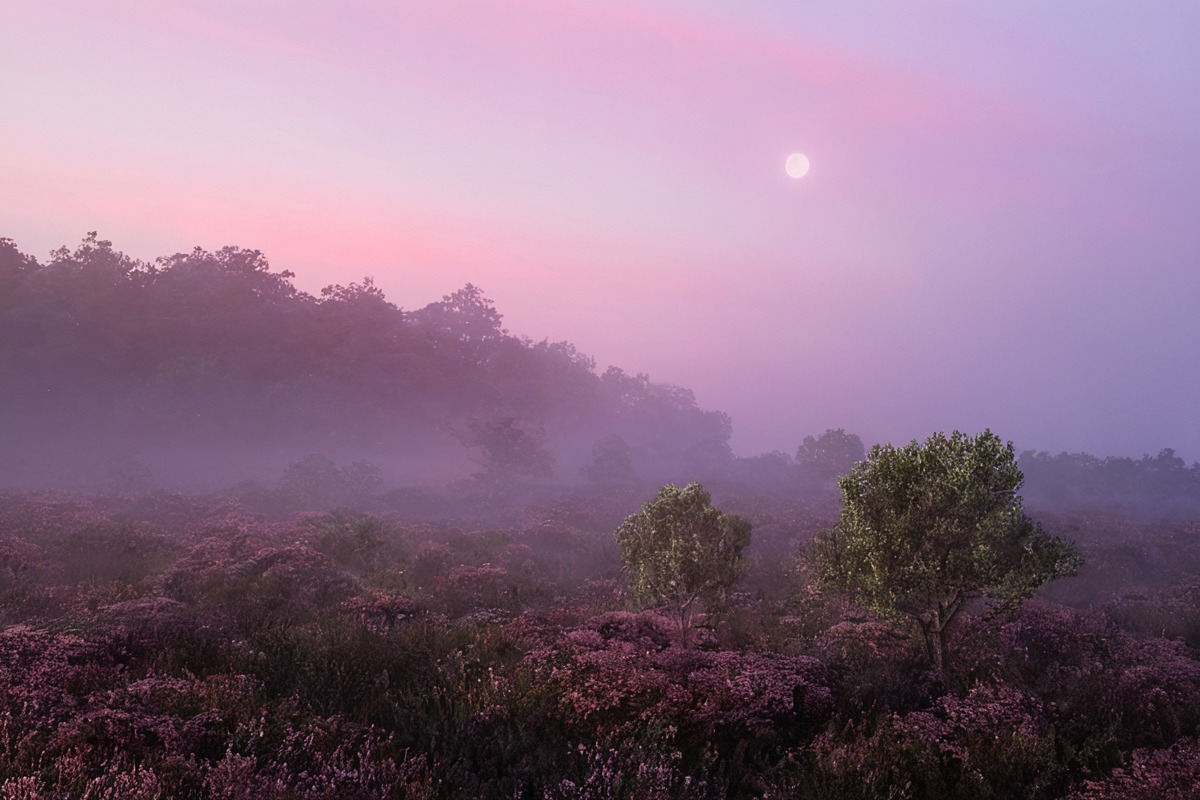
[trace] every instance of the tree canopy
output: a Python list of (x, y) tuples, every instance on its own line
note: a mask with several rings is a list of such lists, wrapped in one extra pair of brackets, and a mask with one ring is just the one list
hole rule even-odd
[[(227, 246), (212, 253), (200, 248), (146, 262), (128, 257), (93, 232), (75, 249), (56, 249), (45, 264), (21, 253), (11, 240), (0, 238), (0, 432), (7, 445), (0, 457), (0, 484), (81, 469), (76, 452), (214, 451), (234, 460), (256, 460), (276, 451), (288, 459), (310, 451), (377, 458), (398, 452), (439, 457), (469, 420), (521, 419), (575, 469), (587, 462), (590, 443), (609, 433), (638, 444), (639, 468), (647, 474), (677, 468), (697, 442), (727, 441), (732, 430), (727, 415), (700, 408), (691, 392), (611, 367), (604, 372), (567, 342), (534, 341), (508, 334), (501, 314), (480, 288), (470, 284), (422, 308), (406, 310), (389, 301), (369, 277), (353, 284), (328, 286), (315, 297), (296, 288), (291, 272), (274, 270), (260, 251)], [(198, 459), (183, 469), (191, 480)], [(531, 474), (545, 473), (544, 458)]]
[(620, 482), (632, 480), (635, 470), (629, 445), (619, 434), (611, 434), (597, 440), (593, 445), (591, 462), (580, 471), (593, 482)]
[(479, 451), (484, 471), (476, 475), (479, 479), (495, 484), (507, 484), (523, 476), (546, 477), (553, 473), (554, 456), (548, 449), (544, 430), (538, 425), (509, 416), (483, 420), (473, 419), (467, 420), (467, 432), (463, 438), (464, 444)]
[(815, 541), (814, 552), (819, 579), (826, 585), (847, 592), (858, 604), (888, 619), (910, 619), (919, 627), (931, 662), (937, 672), (943, 671), (947, 628), (969, 600), (980, 597), (1009, 607), (1018, 604), (1052, 579), (1074, 574), (1082, 563), (1073, 545), (1044, 531), (1025, 514), (1018, 492), (1023, 479), (1012, 448), (988, 430), (974, 438), (957, 431), (949, 436), (937, 432), (922, 444), (915, 441), (906, 446), (878, 445), (839, 482), (844, 505), (836, 526)]
[(671, 483), (660, 488), (654, 501), (644, 504), (640, 512), (627, 518), (616, 531), (615, 537), (620, 547), (622, 560), (631, 575), (634, 594), (639, 601), (669, 606), (678, 622), (682, 644), (686, 647), (693, 614), (698, 601), (712, 608), (722, 600), (726, 591), (741, 577), (744, 568), (743, 552), (750, 542), (751, 524), (741, 517), (724, 513), (713, 507), (709, 493), (697, 482), (681, 488)]
[(818, 437), (806, 436), (796, 454), (796, 465), (817, 482), (833, 484), (837, 477), (848, 472), (853, 465), (865, 458), (866, 452), (861, 439), (855, 434), (848, 433), (843, 429), (828, 429)]

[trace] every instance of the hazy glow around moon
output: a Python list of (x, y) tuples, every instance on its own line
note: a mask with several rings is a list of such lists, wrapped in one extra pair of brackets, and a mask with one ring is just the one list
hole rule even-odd
[(788, 175), (793, 178), (801, 178), (809, 171), (810, 163), (808, 158), (804, 155), (800, 153), (793, 153), (786, 160), (785, 168)]

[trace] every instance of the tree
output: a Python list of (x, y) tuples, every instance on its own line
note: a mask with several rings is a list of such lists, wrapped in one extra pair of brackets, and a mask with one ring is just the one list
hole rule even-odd
[(626, 482), (632, 480), (635, 471), (628, 443), (619, 434), (611, 434), (597, 440), (592, 449), (592, 462), (580, 471), (592, 481), (604, 483)]
[(278, 485), (279, 493), (290, 502), (302, 507), (311, 509), (328, 510), (340, 505), (361, 504), (377, 493), (383, 483), (381, 470), (370, 462), (358, 461), (339, 467), (326, 455), (317, 453), (308, 455), (287, 465)]
[(424, 308), (408, 314), (411, 321), (437, 333), (439, 340), (458, 347), (464, 356), (473, 361), (480, 360), (489, 349), (506, 337), (507, 333), (502, 326), (502, 315), (496, 310), (493, 302), (484, 295), (481, 289), (469, 283), (463, 288)]
[(38, 266), (36, 259), (21, 253), (11, 239), (4, 237), (0, 237), (0, 313), (15, 304), (17, 289), (25, 278), (36, 270)]
[(510, 416), (501, 416), (483, 420), (472, 418), (466, 422), (467, 432), (458, 436), (465, 446), (479, 451), (484, 471), (475, 475), (482, 480), (499, 484), (511, 483), (521, 476), (548, 477), (553, 474), (555, 457), (549, 449), (545, 431), (539, 423), (521, 420)]
[(324, 510), (339, 505), (345, 493), (344, 480), (334, 461), (324, 454), (314, 453), (292, 462), (286, 468), (278, 484), (278, 491), (291, 502), (301, 507)]
[(849, 434), (840, 429), (828, 429), (818, 437), (806, 436), (796, 454), (796, 462), (800, 469), (821, 483), (830, 482), (849, 471), (854, 464), (865, 459), (866, 452), (861, 439), (855, 434)]
[(699, 483), (693, 483), (681, 489), (672, 483), (660, 488), (654, 501), (644, 504), (641, 512), (627, 518), (614, 533), (623, 561), (632, 577), (634, 595), (640, 602), (662, 604), (670, 607), (679, 626), (681, 642), (685, 648), (689, 646), (689, 631), (696, 604), (701, 601), (710, 609), (722, 601), (726, 592), (743, 573), (743, 552), (750, 542), (751, 524), (738, 516), (725, 514), (712, 506), (711, 497)]
[(948, 437), (938, 432), (921, 445), (914, 441), (902, 448), (877, 445), (839, 481), (844, 507), (834, 528), (818, 537), (813, 548), (820, 583), (845, 592), (866, 609), (892, 620), (908, 618), (918, 627), (935, 673), (943, 675), (948, 627), (967, 602), (980, 597), (1000, 606), (1014, 607), (1052, 579), (1075, 574), (1082, 562), (1073, 544), (1047, 534), (1026, 516), (1017, 492), (1023, 480), (1012, 447), (987, 430), (974, 438), (957, 431)]

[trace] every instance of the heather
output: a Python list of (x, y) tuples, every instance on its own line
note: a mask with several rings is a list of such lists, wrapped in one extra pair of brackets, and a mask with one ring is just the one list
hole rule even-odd
[[(388, 508), (381, 494), (373, 511), (287, 509), (287, 481), (255, 494), (10, 492), (0, 500), (0, 782), (6, 796), (35, 798), (782, 797), (1186, 797), (1193, 790), (1200, 697), (1196, 587), (1184, 583), (1123, 594), (1095, 585), (1066, 605), (1042, 597), (1000, 617), (968, 613), (951, 634), (956, 657), (940, 678), (925, 660), (919, 638), (815, 588), (802, 552), (837, 512), (830, 500), (739, 495), (733, 486), (713, 494), (756, 526), (745, 575), (723, 609), (697, 618), (690, 647), (681, 646), (677, 622), (633, 602), (613, 538), (612, 509), (637, 510), (631, 490), (586, 488), (566, 491), (552, 504), (495, 499), (490, 492), (426, 492), (423, 513)], [(1123, 528), (1146, 549), (1169, 548), (1195, 556), (1190, 522)], [(1072, 529), (1085, 554), (1104, 551), (1113, 518), (1090, 539), (1086, 520), (1061, 517), (1051, 527)]]

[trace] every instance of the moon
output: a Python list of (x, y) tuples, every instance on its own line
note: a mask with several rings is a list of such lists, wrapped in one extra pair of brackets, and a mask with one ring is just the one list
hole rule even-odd
[(803, 153), (794, 153), (787, 157), (785, 166), (786, 172), (791, 178), (798, 179), (806, 175), (810, 167), (809, 159)]

